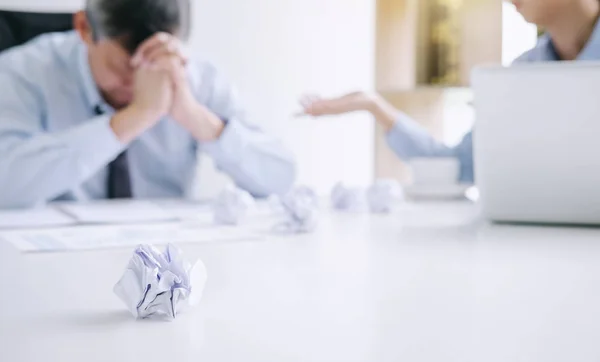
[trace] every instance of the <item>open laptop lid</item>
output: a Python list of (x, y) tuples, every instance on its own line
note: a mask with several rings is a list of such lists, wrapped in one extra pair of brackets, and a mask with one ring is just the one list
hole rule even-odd
[(554, 62), (517, 65), (509, 68), (497, 67), (480, 67), (473, 72), (474, 103), (477, 117), (474, 135), (475, 176), (480, 192), (481, 205), (486, 217), (494, 221), (548, 223), (600, 224), (600, 108), (598, 93), (600, 85), (600, 62)]

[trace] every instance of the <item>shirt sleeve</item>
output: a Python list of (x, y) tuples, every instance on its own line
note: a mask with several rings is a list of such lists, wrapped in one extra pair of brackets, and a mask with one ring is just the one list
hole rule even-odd
[(224, 131), (219, 139), (213, 142), (201, 144), (201, 149), (213, 158), (218, 168), (230, 176), (238, 186), (248, 191), (256, 197), (264, 197), (274, 194), (282, 194), (289, 190), (294, 183), (296, 174), (295, 160), (291, 152), (276, 138), (265, 133), (258, 128), (247, 123), (244, 113), (239, 104), (234, 90), (231, 85), (219, 76), (213, 68), (209, 68), (209, 72), (203, 78), (203, 82), (210, 84), (207, 107), (223, 120), (226, 124)]
[(472, 132), (469, 132), (456, 147), (449, 147), (436, 140), (421, 126), (405, 114), (401, 114), (393, 127), (386, 135), (388, 145), (403, 160), (408, 161), (413, 158), (424, 157), (453, 157), (459, 160), (461, 167), (461, 172), (460, 181), (466, 183), (472, 183), (474, 179), (473, 164)]
[[(412, 158), (419, 157), (455, 157), (460, 161), (461, 167), (461, 182), (470, 183), (474, 183), (474, 172), (472, 132), (467, 133), (462, 141), (455, 147), (447, 147), (433, 138), (426, 130), (411, 119), (406, 114), (401, 114), (398, 119), (394, 127), (387, 133), (387, 142), (394, 152), (401, 158), (408, 161)], [(521, 56), (514, 60), (513, 65), (546, 60), (556, 60), (557, 56), (554, 50), (549, 36), (545, 35), (538, 40), (537, 46), (521, 55)]]
[(9, 208), (30, 207), (50, 201), (65, 193), (84, 182), (112, 160), (123, 150), (124, 146), (118, 140), (109, 125), (110, 116), (102, 116), (83, 121), (80, 126), (69, 128), (59, 132), (49, 132), (43, 128), (43, 121), (45, 117), (44, 100), (33, 84), (11, 74), (0, 73), (0, 83), (10, 88), (11, 92), (0, 92), (0, 159), (0, 208)]

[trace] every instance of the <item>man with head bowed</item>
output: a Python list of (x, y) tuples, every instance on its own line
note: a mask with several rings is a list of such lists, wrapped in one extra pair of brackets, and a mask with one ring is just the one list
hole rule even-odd
[(278, 140), (247, 124), (232, 88), (211, 64), (188, 58), (181, 48), (189, 29), (189, 0), (87, 0), (85, 9), (74, 15), (74, 31), (47, 34), (0, 54), (0, 153), (0, 208), (24, 208), (59, 200), (79, 201), (125, 198), (175, 198), (185, 196), (193, 179), (198, 151), (204, 151), (213, 158), (218, 168), (231, 176), (237, 185), (258, 197), (285, 192), (295, 181), (295, 163), (290, 153)]

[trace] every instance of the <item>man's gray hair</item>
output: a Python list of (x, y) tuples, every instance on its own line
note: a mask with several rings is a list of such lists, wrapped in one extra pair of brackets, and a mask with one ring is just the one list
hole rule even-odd
[(86, 13), (96, 41), (102, 38), (116, 39), (122, 42), (127, 50), (133, 53), (142, 42), (157, 32), (165, 32), (173, 34), (185, 39), (189, 36), (190, 28), (190, 14), (191, 0), (86, 0)]

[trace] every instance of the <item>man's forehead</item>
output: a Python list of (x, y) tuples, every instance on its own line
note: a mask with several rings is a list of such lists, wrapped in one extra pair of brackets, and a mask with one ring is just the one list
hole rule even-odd
[(96, 42), (96, 44), (101, 47), (106, 51), (112, 52), (110, 54), (114, 56), (125, 57), (129, 57), (132, 55), (121, 40), (117, 39), (103, 38)]

